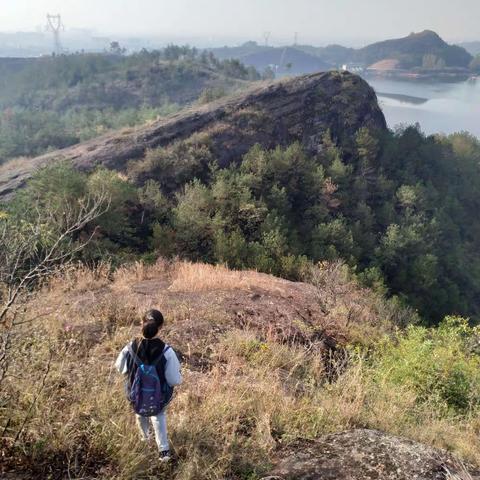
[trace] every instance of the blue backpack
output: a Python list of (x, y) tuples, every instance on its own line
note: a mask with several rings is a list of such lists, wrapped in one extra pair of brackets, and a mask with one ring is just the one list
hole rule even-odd
[(128, 347), (128, 351), (137, 367), (133, 380), (127, 391), (127, 398), (131, 403), (135, 412), (140, 415), (146, 417), (154, 416), (160, 413), (171, 400), (173, 393), (173, 387), (169, 386), (165, 379), (165, 375), (159, 376), (157, 371), (157, 367), (162, 361), (165, 365), (165, 353), (170, 347), (166, 346), (162, 353), (157, 360), (150, 365), (144, 364), (133, 350), (131, 343)]

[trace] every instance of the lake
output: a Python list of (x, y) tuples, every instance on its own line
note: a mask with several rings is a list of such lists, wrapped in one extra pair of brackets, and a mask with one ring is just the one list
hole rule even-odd
[(447, 83), (420, 83), (367, 78), (367, 80), (377, 92), (380, 104), (384, 112), (388, 125), (392, 128), (399, 124), (413, 124), (418, 122), (425, 134), (438, 133), (451, 133), (461, 131), (467, 131), (480, 138), (480, 79), (475, 82)]

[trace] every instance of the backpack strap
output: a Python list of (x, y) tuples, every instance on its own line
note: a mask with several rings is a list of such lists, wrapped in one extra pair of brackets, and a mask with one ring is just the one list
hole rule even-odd
[(139, 358), (137, 354), (133, 351), (132, 344), (132, 342), (127, 345), (128, 351), (136, 365), (139, 367), (143, 364), (142, 363)]
[(153, 365), (157, 366), (161, 361), (164, 357), (165, 353), (172, 348), (168, 345), (165, 345), (164, 349), (162, 353), (153, 363)]

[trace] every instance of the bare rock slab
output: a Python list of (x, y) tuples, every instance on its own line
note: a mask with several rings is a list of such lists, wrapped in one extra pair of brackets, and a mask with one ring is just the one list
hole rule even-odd
[(359, 429), (325, 436), (313, 441), (303, 441), (290, 446), (283, 452), (270, 476), (265, 478), (272, 480), (401, 480), (479, 480), (479, 472), (471, 471), (446, 452), (429, 447), (413, 441), (373, 430)]

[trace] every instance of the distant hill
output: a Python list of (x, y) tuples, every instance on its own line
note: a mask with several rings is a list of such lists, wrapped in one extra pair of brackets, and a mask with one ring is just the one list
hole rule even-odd
[[(280, 47), (261, 46), (254, 42), (248, 42), (238, 47), (225, 47), (211, 50), (221, 59), (233, 58), (238, 59), (247, 65), (251, 65), (262, 71), (270, 65), (278, 65), (278, 73), (283, 73), (287, 70), (294, 74), (298, 74), (329, 70), (350, 63), (361, 63), (367, 66), (386, 60), (392, 61), (396, 59), (398, 68), (408, 69), (421, 68), (434, 69), (448, 67), (457, 67), (468, 68), (473, 56), (463, 47), (446, 43), (438, 34), (432, 31), (426, 30), (419, 33), (412, 33), (406, 37), (378, 42), (359, 49), (349, 48), (339, 45), (329, 45), (325, 47), (318, 47), (307, 45)], [(290, 69), (285, 68), (286, 64), (290, 64)]]
[(295, 46), (275, 47), (261, 46), (254, 42), (248, 42), (238, 47), (224, 47), (210, 50), (220, 59), (234, 58), (239, 60), (247, 66), (251, 66), (262, 72), (271, 67), (276, 75), (288, 74), (293, 74), (297, 75), (325, 71), (332, 69), (332, 63), (327, 61), (319, 56), (309, 52), (305, 48)]
[(307, 45), (302, 45), (298, 47), (300, 49), (312, 55), (316, 56), (320, 58), (326, 62), (332, 65), (340, 65), (350, 61), (355, 57), (356, 50), (352, 48), (345, 47), (337, 44), (332, 44), (325, 47), (315, 47)]
[(287, 73), (296, 74), (312, 73), (316, 72), (327, 71), (331, 69), (331, 64), (326, 62), (320, 58), (309, 54), (295, 47), (287, 47), (283, 48), (272, 48), (258, 52), (253, 53), (243, 56), (240, 60), (247, 65), (252, 66), (261, 71), (270, 66), (279, 74)]
[(405, 69), (424, 66), (425, 56), (435, 56), (442, 65), (448, 67), (468, 67), (472, 57), (465, 49), (459, 46), (447, 44), (439, 35), (432, 31), (426, 30), (419, 33), (413, 33), (406, 37), (384, 41), (372, 44), (356, 51), (353, 58), (357, 61), (361, 61), (369, 65), (385, 59), (398, 59), (401, 67)]
[(232, 58), (236, 58), (239, 59), (249, 55), (274, 49), (276, 47), (272, 47), (261, 45), (254, 41), (248, 41), (241, 45), (232, 47), (228, 46), (212, 48), (208, 50), (213, 53), (218, 60), (224, 60)]

